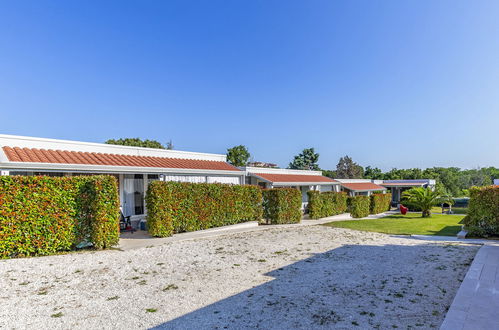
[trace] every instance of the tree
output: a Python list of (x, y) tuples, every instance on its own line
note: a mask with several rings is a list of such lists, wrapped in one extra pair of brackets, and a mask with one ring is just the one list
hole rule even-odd
[(106, 144), (121, 145), (128, 146), (141, 147), (150, 148), (161, 149), (165, 149), (165, 147), (159, 142), (155, 140), (151, 140), (147, 139), (146, 140), (142, 140), (139, 138), (121, 138), (117, 140), (113, 139), (110, 139), (105, 142)]
[(330, 178), (334, 178), (332, 179), (336, 178), (336, 171), (332, 170), (322, 170), (323, 177), (324, 176), (328, 177)]
[(174, 148), (174, 146), (172, 141), (171, 139), (167, 142), (166, 149), (169, 150), (173, 150)]
[(318, 164), (319, 154), (314, 152), (314, 148), (307, 148), (302, 151), (299, 155), (295, 156), (293, 162), (289, 163), (288, 167), (289, 169), (312, 170), (320, 170)]
[(417, 187), (404, 191), (402, 195), (407, 201), (413, 204), (418, 207), (422, 209), (422, 217), (431, 217), (431, 208), (438, 203), (442, 202), (443, 198), (440, 193), (436, 190), (434, 191), (430, 188)]
[(239, 167), (244, 166), (247, 164), (250, 157), (250, 154), (247, 148), (243, 145), (238, 145), (240, 146), (235, 146), (231, 148), (227, 149), (227, 161), (231, 164)]
[(367, 166), (364, 171), (364, 173), (363, 177), (367, 179), (380, 180), (381, 180), (384, 178), (382, 170), (376, 167), (372, 168), (371, 166)]
[(363, 173), (364, 171), (362, 167), (353, 161), (350, 157), (346, 155), (346, 156), (340, 158), (336, 168), (336, 172), (337, 178), (342, 179), (358, 179), (363, 177)]

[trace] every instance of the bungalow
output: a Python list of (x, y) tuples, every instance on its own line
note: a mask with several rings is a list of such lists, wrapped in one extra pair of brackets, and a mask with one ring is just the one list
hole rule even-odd
[(300, 190), (302, 197), (302, 208), (305, 208), (308, 203), (308, 196), (307, 192), (310, 190), (315, 190), (323, 192), (328, 191), (339, 191), (339, 184), (337, 181), (322, 175), (322, 171), (300, 170), (253, 167), (240, 167), (246, 175), (246, 184), (258, 185), (263, 188), (290, 187)]
[(66, 176), (96, 174), (106, 174), (115, 176), (119, 184), (119, 193), (122, 210), (125, 216), (131, 216), (131, 221), (136, 223), (145, 218), (146, 210), (144, 197), (149, 183), (154, 180), (206, 183), (213, 183), (244, 184), (244, 172), (226, 162), (226, 155), (170, 150), (145, 148), (40, 138), (6, 135), (0, 134), (0, 175), (35, 175)]
[(416, 187), (425, 187), (423, 188), (429, 187), (434, 190), (436, 183), (436, 181), (432, 179), (421, 179), (419, 180), (383, 180), (381, 184), (384, 187), (389, 188), (392, 195), (392, 205), (400, 204), (400, 202), (403, 191)]
[(386, 188), (378, 184), (382, 181), (376, 180), (372, 181), (368, 179), (335, 179), (340, 183), (341, 191), (348, 192), (349, 196), (364, 195), (370, 196), (373, 192), (378, 191), (386, 192)]

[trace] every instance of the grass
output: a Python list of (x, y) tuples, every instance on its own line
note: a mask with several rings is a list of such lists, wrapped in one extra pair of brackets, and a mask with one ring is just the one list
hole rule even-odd
[(324, 225), (333, 227), (391, 234), (408, 235), (414, 234), (421, 235), (455, 236), (461, 229), (459, 222), (465, 215), (443, 215), (433, 214), (431, 218), (422, 218), (420, 213), (413, 213), (405, 215), (392, 215), (378, 219), (360, 220), (352, 220), (332, 222)]
[[(460, 207), (452, 207), (452, 212), (453, 210), (454, 214), (460, 214), (464, 215), (468, 213), (467, 212), (468, 208)], [(432, 213), (442, 213), (442, 208), (438, 206), (434, 206), (431, 210)]]

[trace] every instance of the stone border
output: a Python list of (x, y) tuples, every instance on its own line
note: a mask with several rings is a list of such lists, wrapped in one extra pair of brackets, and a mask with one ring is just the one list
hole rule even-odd
[(442, 330), (462, 330), (499, 329), (499, 245), (488, 244), (481, 247), (475, 257), (453, 301), (440, 328)]

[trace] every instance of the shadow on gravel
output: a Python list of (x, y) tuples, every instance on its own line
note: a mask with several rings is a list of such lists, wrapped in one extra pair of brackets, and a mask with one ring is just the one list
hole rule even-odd
[[(252, 288), (157, 326), (152, 329), (225, 329), (257, 328), (268, 329), (313, 328), (319, 327), (349, 329), (408, 327), (439, 327), (476, 251), (477, 247), (426, 244), (414, 246), (387, 245), (383, 246), (349, 245), (312, 256), (265, 274), (274, 278), (268, 282)], [(220, 283), (221, 290), (225, 283)]]

